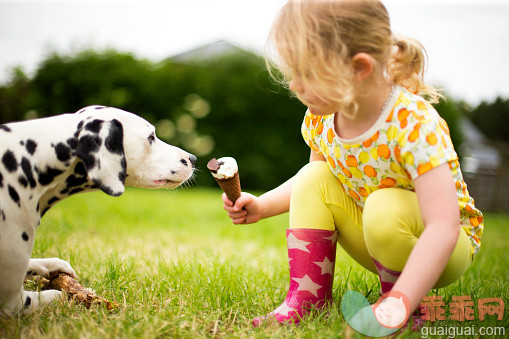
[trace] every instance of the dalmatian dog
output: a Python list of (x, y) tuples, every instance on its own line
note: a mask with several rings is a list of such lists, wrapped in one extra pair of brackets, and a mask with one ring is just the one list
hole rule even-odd
[(51, 277), (61, 272), (77, 277), (70, 264), (58, 258), (42, 259), (31, 259), (35, 233), (42, 215), (59, 201), (77, 193), (100, 189), (110, 196), (118, 196), (123, 193), (126, 185), (144, 188), (175, 188), (192, 177), (196, 160), (195, 156), (159, 140), (156, 136), (154, 127), (139, 116), (119, 109), (101, 106), (89, 106), (73, 114), (64, 114), (52, 117), (0, 125), (0, 313), (29, 313), (61, 296), (61, 291), (51, 290), (39, 292), (23, 291), (24, 279), (37, 275)]

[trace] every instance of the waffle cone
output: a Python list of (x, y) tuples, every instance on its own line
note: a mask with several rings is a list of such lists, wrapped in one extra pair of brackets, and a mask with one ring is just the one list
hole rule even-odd
[(229, 200), (230, 200), (235, 204), (236, 200), (241, 196), (241, 191), (240, 180), (238, 170), (233, 177), (224, 179), (219, 179), (214, 177), (217, 182), (222, 189), (226, 194)]

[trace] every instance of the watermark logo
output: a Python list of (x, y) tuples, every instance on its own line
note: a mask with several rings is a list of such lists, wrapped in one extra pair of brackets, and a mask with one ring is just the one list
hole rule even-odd
[(410, 311), (410, 304), (408, 298), (403, 293), (392, 291), (385, 293), (374, 305), (370, 305), (369, 301), (361, 293), (349, 290), (343, 295), (342, 304), (342, 311), (346, 321), (355, 331), (370, 337), (381, 337), (389, 335), (397, 331), (404, 326), (409, 315)]
[[(472, 296), (452, 296), (452, 302), (448, 304), (450, 313), (449, 317), (446, 317), (446, 306), (442, 296), (436, 295), (424, 297), (420, 307), (423, 314), (423, 319), (433, 322), (439, 320), (444, 320), (448, 319), (462, 322), (475, 320), (475, 304), (471, 297)], [(502, 298), (485, 298), (477, 300), (478, 319), (484, 322), (486, 315), (496, 316), (499, 321), (503, 319), (505, 306)]]
[[(410, 305), (408, 298), (401, 292), (391, 291), (386, 293), (373, 305), (359, 292), (348, 290), (343, 296), (341, 308), (345, 319), (350, 327), (361, 334), (372, 337), (383, 337), (394, 333), (403, 327), (409, 317)], [(448, 320), (459, 322), (478, 320), (483, 321), (489, 317), (493, 317), (499, 321), (504, 319), (505, 304), (502, 298), (481, 298), (473, 301), (471, 296), (453, 296), (447, 305), (442, 296), (434, 295), (425, 297), (420, 304), (422, 319), (430, 323)], [(426, 326), (421, 328), (421, 337), (425, 338), (437, 335), (451, 338), (464, 335), (471, 336), (506, 336), (506, 327), (484, 327), (476, 328), (472, 326), (463, 327), (446, 325), (435, 327)]]

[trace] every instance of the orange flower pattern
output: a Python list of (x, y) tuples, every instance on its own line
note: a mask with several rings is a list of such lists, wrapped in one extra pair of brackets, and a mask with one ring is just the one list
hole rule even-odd
[(393, 187), (414, 190), (413, 179), (444, 163), (448, 163), (455, 182), (461, 216), (461, 226), (469, 237), (475, 254), (478, 252), (484, 227), (483, 214), (475, 207), (473, 198), (469, 194), (461, 173), (459, 161), (451, 140), (448, 126), (432, 106), (420, 97), (401, 87), (396, 87), (379, 119), (369, 131), (354, 139), (344, 140), (337, 136), (334, 126), (334, 115), (320, 116), (307, 112), (302, 125), (302, 136), (312, 150), (324, 156), (332, 171), (337, 177), (348, 194), (354, 199), (358, 206), (363, 208), (366, 198), (373, 192), (379, 189)]

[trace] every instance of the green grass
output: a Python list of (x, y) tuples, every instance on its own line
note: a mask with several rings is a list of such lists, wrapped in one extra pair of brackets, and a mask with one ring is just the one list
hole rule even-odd
[[(345, 337), (346, 324), (341, 314), (340, 299), (347, 289), (362, 292), (372, 302), (376, 301), (378, 290), (377, 277), (363, 269), (342, 251), (338, 250), (334, 288), (334, 303), (328, 313), (313, 314), (310, 319), (299, 326), (280, 326), (255, 329), (250, 324), (252, 318), (270, 311), (281, 303), (287, 293), (288, 273), (285, 234), (287, 215), (278, 216), (252, 225), (233, 226), (222, 209), (219, 190), (191, 189), (168, 191), (154, 191), (129, 189), (122, 197), (112, 198), (100, 192), (75, 196), (60, 203), (44, 216), (38, 231), (32, 257), (59, 257), (70, 262), (80, 277), (81, 283), (93, 289), (101, 296), (117, 301), (122, 307), (113, 313), (97, 306), (89, 310), (78, 304), (60, 301), (32, 315), (0, 318), (0, 337), (100, 338), (219, 337), (291, 337), (313, 338)], [(460, 281), (446, 288), (431, 292), (444, 296), (447, 303), (452, 296), (472, 295), (475, 302), (477, 298), (500, 297), (508, 304), (509, 278), (507, 258), (509, 216), (492, 214), (486, 217), (486, 228), (482, 249), (471, 267)], [(448, 326), (507, 326), (507, 305), (504, 321), (500, 322), (491, 317), (482, 322), (456, 324), (452, 321), (442, 322)], [(419, 337), (406, 331), (398, 337)], [(350, 337), (362, 337), (350, 331)]]

